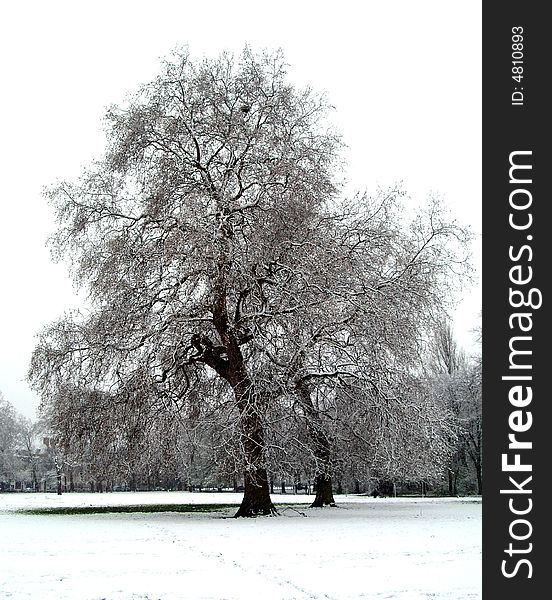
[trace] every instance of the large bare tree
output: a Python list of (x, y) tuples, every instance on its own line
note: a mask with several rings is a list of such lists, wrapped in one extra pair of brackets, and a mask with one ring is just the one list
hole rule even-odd
[[(435, 202), (406, 227), (398, 190), (344, 201), (337, 186), (339, 138), (327, 125), (328, 104), (311, 91), (294, 89), (287, 81), (282, 55), (256, 55), (246, 49), (238, 60), (226, 54), (215, 60), (192, 61), (185, 51), (168, 60), (158, 78), (143, 87), (122, 107), (114, 107), (107, 113), (107, 155), (87, 169), (76, 183), (61, 182), (48, 192), (60, 222), (52, 243), (57, 257), (69, 259), (75, 280), (89, 293), (87, 312), (67, 315), (44, 331), (32, 359), (30, 377), (59, 423), (69, 424), (66, 416), (77, 389), (92, 410), (91, 419), (111, 414), (113, 409), (153, 419), (175, 407), (183, 413), (213, 420), (220, 449), (231, 457), (227, 464), (243, 469), (245, 494), (237, 516), (273, 513), (267, 472), (269, 456), (282, 458), (293, 444), (311, 455), (319, 492), (315, 504), (331, 504), (331, 476), (337, 445), (363, 438), (358, 428), (374, 427), (374, 438), (400, 431), (380, 416), (421, 415), (413, 378), (419, 346), (429, 323), (443, 308), (443, 282), (461, 263), (465, 232), (442, 217)], [(331, 423), (358, 415), (349, 437)], [(429, 420), (421, 417), (418, 430), (426, 432)], [(295, 436), (297, 423), (305, 436)]]
[[(339, 446), (356, 449), (365, 464), (394, 476), (400, 472), (403, 480), (434, 478), (449, 451), (445, 436), (450, 433), (449, 416), (415, 378), (421, 379), (425, 349), (436, 323), (445, 313), (450, 297), (446, 290), (465, 273), (467, 232), (446, 217), (438, 200), (433, 199), (409, 222), (401, 212), (401, 191), (389, 190), (372, 197), (364, 196), (341, 204), (317, 223), (316, 232), (308, 237), (308, 258), (289, 280), (290, 290), (304, 299), (303, 309), (279, 317), (279, 334), (263, 340), (265, 353), (278, 368), (292, 398), (292, 414), (301, 421), (311, 441), (311, 451), (315, 466), (317, 494), (313, 506), (334, 504), (331, 474), (340, 451)], [(418, 465), (413, 465), (411, 448), (426, 444), (427, 452), (417, 455)], [(385, 454), (394, 456), (384, 465), (377, 457)], [(297, 272), (306, 274), (305, 278), (297, 277)], [(402, 445), (407, 451), (397, 451)]]
[[(256, 380), (249, 366), (248, 342), (263, 333), (274, 315), (296, 310), (302, 299), (290, 297), (280, 264), (293, 262), (297, 249), (302, 252), (303, 224), (336, 194), (333, 179), (338, 138), (323, 124), (328, 105), (309, 90), (295, 90), (286, 80), (282, 55), (255, 55), (246, 49), (238, 60), (226, 54), (215, 60), (192, 61), (186, 52), (177, 53), (166, 65), (158, 78), (144, 87), (123, 107), (113, 107), (107, 114), (108, 150), (104, 158), (93, 164), (76, 183), (62, 182), (48, 192), (57, 212), (60, 227), (53, 239), (56, 254), (71, 259), (75, 280), (88, 289), (90, 313), (66, 317), (47, 329), (34, 355), (31, 376), (46, 398), (51, 397), (65, 380), (93, 390), (110, 393), (122, 386), (145, 364), (152, 378), (162, 384), (174, 378), (184, 378), (181, 400), (192, 384), (212, 370), (233, 392), (239, 428), (246, 491), (238, 515), (266, 514), (274, 510), (268, 492), (263, 421), (272, 390)], [(272, 302), (267, 304), (266, 286), (271, 286)]]

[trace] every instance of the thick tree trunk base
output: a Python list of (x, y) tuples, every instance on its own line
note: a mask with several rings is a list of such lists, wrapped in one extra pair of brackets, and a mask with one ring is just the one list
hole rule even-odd
[(263, 515), (278, 515), (276, 509), (270, 497), (269, 486), (266, 471), (259, 469), (255, 482), (247, 472), (244, 478), (244, 497), (238, 511), (234, 516), (236, 517), (253, 517)]
[(333, 494), (331, 477), (323, 475), (317, 475), (315, 483), (316, 489), (316, 494), (314, 502), (309, 507), (319, 507), (330, 506), (335, 507), (336, 505)]

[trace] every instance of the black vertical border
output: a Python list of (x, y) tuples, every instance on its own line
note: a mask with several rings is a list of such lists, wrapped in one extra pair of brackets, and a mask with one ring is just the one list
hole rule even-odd
[[(547, 596), (552, 576), (552, 540), (549, 536), (552, 507), (547, 497), (545, 485), (552, 477), (551, 467), (552, 425), (550, 416), (552, 400), (547, 379), (552, 377), (552, 347), (549, 342), (550, 279), (552, 275), (552, 220), (547, 219), (552, 203), (552, 130), (551, 125), (552, 93), (548, 92), (552, 78), (552, 30), (544, 13), (546, 4), (532, 0), (493, 2), (483, 0), (483, 338), (483, 454), (484, 476), (483, 509), (483, 599), (518, 600)], [(509, 270), (514, 264), (509, 257), (509, 248), (519, 249), (523, 244), (531, 244), (533, 255), (530, 262), (524, 261), (524, 274), (528, 266), (533, 267), (532, 280), (525, 288), (539, 288), (544, 302), (539, 310), (528, 307), (522, 310), (531, 313), (533, 324), (530, 347), (532, 354), (526, 360), (531, 366), (533, 400), (526, 410), (531, 410), (533, 422), (530, 430), (517, 438), (533, 442), (532, 450), (522, 450), (522, 462), (530, 462), (533, 471), (526, 473), (504, 473), (501, 466), (502, 453), (508, 452), (509, 415), (515, 408), (509, 403), (508, 392), (513, 383), (502, 379), (509, 371), (510, 338), (521, 333), (509, 328), (510, 313), (521, 311), (511, 307), (509, 301)], [(510, 152), (531, 150), (532, 178), (532, 204), (528, 210), (533, 216), (531, 231), (514, 231), (509, 224), (509, 196), (515, 186), (509, 182)], [(523, 27), (523, 80), (519, 82), (512, 80), (512, 36), (514, 27)], [(527, 519), (532, 524), (532, 535), (525, 541), (512, 540), (508, 527), (516, 518)], [(508, 479), (512, 474), (520, 481), (529, 476), (533, 478), (525, 488), (532, 490), (531, 494), (503, 495), (499, 490), (513, 488)], [(532, 499), (532, 510), (525, 516), (513, 515), (507, 502), (513, 497), (518, 509), (526, 507), (528, 497)], [(502, 572), (502, 561), (507, 560), (506, 570), (512, 573), (518, 561), (524, 558), (531, 562), (532, 577), (528, 579), (529, 565), (519, 564), (517, 575), (507, 578)], [(523, 88), (523, 105), (512, 105), (514, 87)], [(505, 552), (511, 541), (516, 548), (526, 549), (532, 544), (531, 552), (510, 555)], [(513, 531), (521, 536), (530, 528), (518, 524)]]

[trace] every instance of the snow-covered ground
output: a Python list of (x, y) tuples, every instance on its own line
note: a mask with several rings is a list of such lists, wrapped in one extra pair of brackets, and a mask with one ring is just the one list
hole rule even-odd
[[(82, 494), (0, 494), (0, 599), (111, 600), (355, 600), (359, 599), (390, 600), (469, 600), (481, 598), (481, 503), (473, 499), (391, 499), (338, 496), (338, 508), (308, 509), (304, 506), (280, 508), (281, 516), (252, 519), (233, 519), (234, 508), (220, 513), (145, 513), (78, 515), (32, 515), (15, 512), (19, 509), (45, 507), (196, 503), (239, 503), (241, 495), (175, 492)], [(275, 502), (308, 502), (313, 496), (274, 495)]]

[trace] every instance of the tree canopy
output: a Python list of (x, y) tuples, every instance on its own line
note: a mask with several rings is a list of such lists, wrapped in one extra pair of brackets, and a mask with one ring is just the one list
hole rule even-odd
[(77, 182), (59, 182), (46, 193), (57, 213), (58, 228), (51, 241), (55, 257), (69, 261), (74, 280), (88, 292), (87, 310), (66, 315), (44, 330), (33, 356), (29, 376), (66, 443), (70, 443), (68, 414), (82, 414), (71, 426), (82, 431), (108, 421), (119, 432), (135, 421), (141, 427), (172, 413), (188, 423), (208, 423), (234, 468), (243, 470), (245, 494), (238, 516), (272, 513), (267, 471), (275, 461), (308, 462), (317, 478), (318, 504), (331, 503), (331, 477), (338, 465), (355, 454), (361, 463), (390, 472), (430, 473), (447, 452), (447, 413), (423, 390), (421, 358), (430, 330), (446, 308), (446, 287), (465, 270), (466, 231), (446, 218), (438, 201), (433, 199), (409, 222), (401, 207), (402, 190), (394, 189), (346, 198), (341, 185), (340, 138), (328, 123), (331, 108), (322, 96), (289, 84), (282, 54), (256, 54), (247, 48), (238, 58), (228, 55), (196, 61), (183, 50), (164, 63), (161, 74), (128, 99), (124, 106), (109, 108), (106, 117), (107, 149), (104, 156), (87, 168)]

